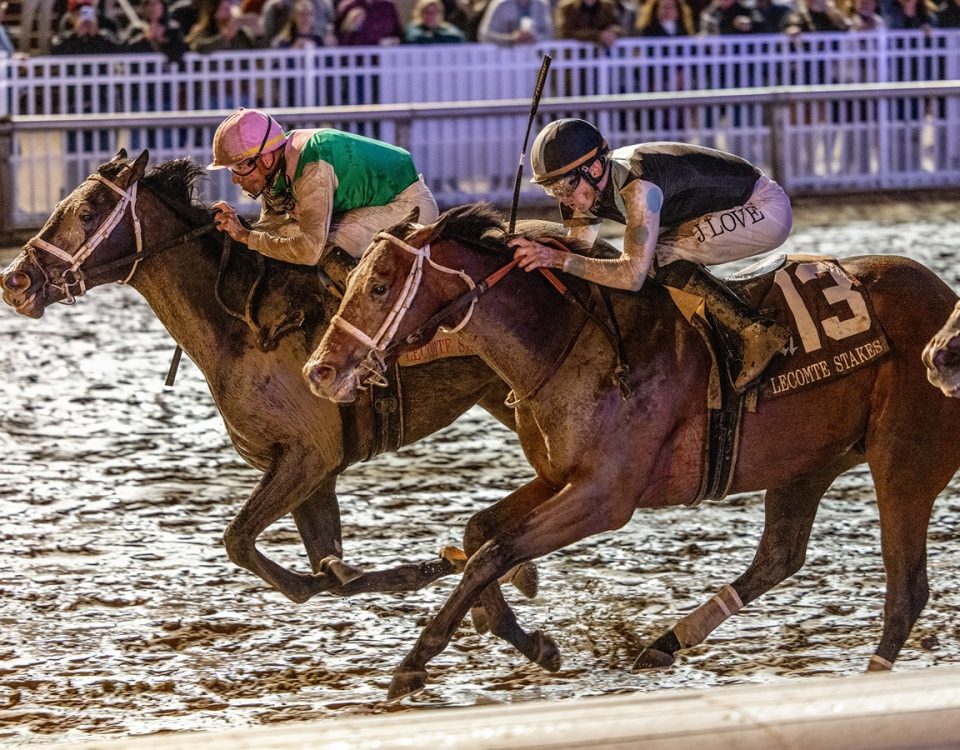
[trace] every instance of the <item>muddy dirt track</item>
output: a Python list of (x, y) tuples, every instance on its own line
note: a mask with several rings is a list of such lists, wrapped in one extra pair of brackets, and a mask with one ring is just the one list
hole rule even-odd
[[(128, 288), (98, 288), (74, 307), (54, 307), (38, 322), (0, 308), (3, 404), (0, 419), (0, 745), (29, 745), (184, 729), (213, 729), (437, 707), (563, 699), (576, 696), (790, 680), (861, 672), (880, 637), (883, 582), (876, 508), (866, 468), (842, 476), (824, 499), (802, 573), (745, 610), (665, 673), (633, 673), (628, 669), (641, 646), (746, 568), (762, 526), (760, 495), (745, 495), (702, 508), (639, 511), (625, 530), (588, 540), (540, 561), (541, 594), (531, 602), (508, 590), (523, 623), (552, 633), (565, 659), (560, 674), (548, 675), (490, 636), (476, 636), (466, 622), (445, 654), (434, 660), (428, 691), (399, 707), (381, 704), (392, 670), (450, 589), (452, 578), (414, 595), (365, 595), (348, 601), (321, 597), (296, 606), (226, 559), (219, 537), (259, 476), (234, 454), (199, 372), (186, 360), (174, 390), (161, 387), (173, 345), (142, 299)], [(511, 434), (476, 410), (449, 429), (400, 453), (349, 469), (340, 483), (346, 559), (369, 568), (428, 558), (445, 544), (457, 544), (468, 515), (532, 476)], [(800, 207), (790, 251), (845, 255), (865, 252), (906, 253), (933, 267), (957, 289), (960, 231), (952, 220), (953, 203), (891, 203), (835, 211)], [(899, 671), (960, 663), (959, 543), (960, 485), (955, 480), (936, 505), (929, 538), (930, 601), (897, 664)], [(262, 538), (263, 550), (285, 564), (308, 569), (291, 522), (284, 520)]]

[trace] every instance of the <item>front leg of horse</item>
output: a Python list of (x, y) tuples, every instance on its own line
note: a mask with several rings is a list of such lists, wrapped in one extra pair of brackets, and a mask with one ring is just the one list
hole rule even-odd
[(381, 570), (366, 570), (361, 575), (338, 586), (330, 587), (328, 594), (346, 597), (362, 593), (399, 593), (419, 590), (431, 584), (442, 577), (455, 574), (461, 567), (457, 562), (447, 557), (442, 556), (420, 563), (405, 564)]
[(439, 612), (424, 628), (416, 643), (395, 671), (388, 692), (388, 700), (396, 700), (425, 688), (428, 677), (426, 664), (446, 648), (460, 623), (486, 586), (493, 582), (511, 566), (503, 561), (504, 551), (502, 547), (489, 543), (469, 559), (461, 579)]
[(469, 608), (488, 586), (518, 562), (537, 558), (594, 534), (619, 528), (629, 520), (634, 507), (630, 496), (621, 494), (608, 482), (596, 482), (587, 474), (581, 479), (571, 483), (545, 501), (541, 502), (519, 522), (500, 531), (469, 558), (461, 580), (438, 614), (424, 629), (414, 647), (396, 671), (388, 694), (391, 699), (396, 699), (422, 688), (427, 680), (426, 664), (446, 647)]
[(255, 574), (293, 601), (299, 603), (359, 575), (359, 571), (344, 570), (338, 560), (331, 556), (318, 558), (323, 546), (333, 544), (331, 533), (332, 526), (327, 525), (325, 531), (319, 531), (324, 525), (317, 521), (306, 522), (306, 510), (302, 519), (308, 532), (304, 541), (313, 565), (320, 570), (311, 574), (293, 572), (274, 562), (257, 550), (256, 540), (264, 530), (281, 517), (299, 508), (304, 503), (310, 501), (313, 510), (330, 508), (328, 496), (324, 501), (322, 494), (323, 486), (316, 488), (314, 477), (326, 473), (324, 468), (298, 450), (283, 450), (275, 459), (237, 515), (224, 532), (223, 541), (231, 561)]
[(499, 583), (495, 581), (486, 587), (480, 597), (481, 604), (489, 621), (491, 632), (512, 645), (529, 660), (550, 672), (558, 672), (561, 666), (561, 654), (555, 641), (540, 629), (528, 634), (520, 625), (515, 614), (503, 596)]
[[(554, 640), (540, 630), (529, 633), (523, 630), (514, 613), (503, 596), (499, 582), (493, 582), (486, 588), (480, 598), (483, 614), (491, 632), (512, 645), (531, 661), (552, 672), (559, 670), (561, 662), (559, 650)], [(475, 513), (467, 523), (464, 535), (464, 547), (467, 554), (471, 555), (477, 551), (498, 532), (504, 532), (520, 523), (525, 517), (554, 494), (554, 489), (540, 479), (536, 478), (492, 506)], [(518, 576), (522, 579), (535, 569), (532, 563), (527, 562), (515, 569), (514, 581)], [(520, 589), (529, 596), (534, 596), (535, 590), (527, 592)]]
[(292, 514), (300, 536), (314, 573), (320, 573), (328, 557), (341, 558), (343, 554), (342, 545), (342, 533), (340, 513), (336, 491), (337, 475), (332, 475), (320, 484), (317, 490), (308, 496), (300, 505), (293, 509)]
[(417, 591), (443, 577), (463, 570), (463, 563), (442, 553), (438, 558), (420, 563), (406, 564), (382, 570), (363, 571), (342, 561), (341, 521), (336, 489), (337, 476), (331, 475), (300, 505), (294, 509), (292, 513), (315, 575), (310, 584), (331, 595), (345, 597), (363, 593), (388, 593)]

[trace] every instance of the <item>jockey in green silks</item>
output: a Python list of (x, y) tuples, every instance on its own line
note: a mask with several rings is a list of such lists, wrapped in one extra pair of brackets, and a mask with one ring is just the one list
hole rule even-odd
[(233, 182), (251, 197), (261, 199), (261, 214), (252, 229), (246, 229), (239, 221), (235, 208), (223, 200), (214, 203), (216, 227), (265, 256), (296, 264), (315, 265), (331, 247), (339, 247), (358, 258), (378, 232), (403, 221), (414, 207), (419, 208), (419, 220), (427, 224), (438, 218), (437, 202), (419, 174), (408, 151), (384, 142), (328, 128), (284, 131), (273, 117), (256, 109), (239, 109), (220, 124), (213, 138), (213, 160), (208, 169), (231, 169)]

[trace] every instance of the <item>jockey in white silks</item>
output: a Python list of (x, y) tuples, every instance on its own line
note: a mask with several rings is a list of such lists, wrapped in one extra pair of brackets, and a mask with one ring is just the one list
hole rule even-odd
[[(780, 324), (759, 316), (703, 267), (756, 255), (776, 248), (785, 241), (793, 224), (790, 200), (779, 185), (746, 160), (721, 151), (679, 143), (656, 142), (630, 146), (610, 152), (600, 132), (587, 121), (571, 118), (551, 122), (538, 134), (532, 148), (533, 181), (558, 200), (570, 236), (591, 246), (597, 239), (602, 219), (611, 219), (626, 225), (622, 256), (612, 259), (591, 258), (520, 237), (511, 241), (522, 268), (553, 267), (605, 286), (634, 291), (642, 287), (655, 260), (671, 279), (665, 283), (700, 297), (715, 319), (740, 339), (742, 367), (734, 377), (734, 387), (740, 392), (753, 382), (789, 339), (789, 331)], [(681, 258), (698, 265), (678, 264), (692, 271), (678, 282), (665, 267)]]

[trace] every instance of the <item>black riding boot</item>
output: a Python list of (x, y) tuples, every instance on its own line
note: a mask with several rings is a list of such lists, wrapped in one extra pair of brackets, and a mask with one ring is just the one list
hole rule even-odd
[(707, 309), (718, 322), (739, 339), (742, 364), (740, 372), (734, 377), (734, 389), (741, 393), (753, 381), (760, 376), (774, 355), (785, 346), (791, 334), (786, 327), (759, 315), (749, 307), (720, 280), (699, 266), (698, 272), (691, 275), (683, 290), (703, 298)]

